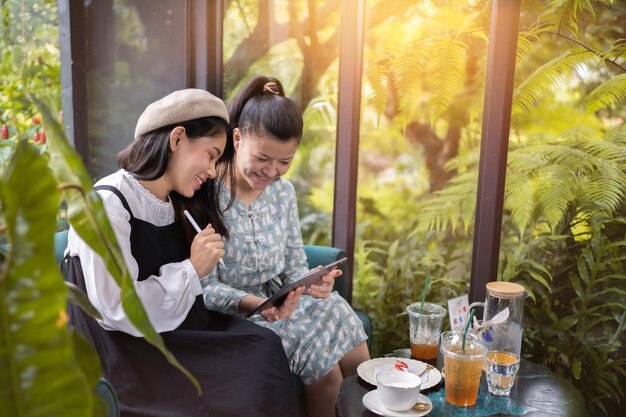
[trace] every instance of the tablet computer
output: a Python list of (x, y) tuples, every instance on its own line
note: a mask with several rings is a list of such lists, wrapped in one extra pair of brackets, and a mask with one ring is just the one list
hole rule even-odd
[(308, 288), (311, 285), (318, 283), (321, 278), (340, 264), (346, 261), (348, 257), (345, 257), (319, 268), (314, 268), (295, 281), (289, 284), (284, 286), (255, 309), (247, 315), (249, 317), (273, 306), (279, 306), (284, 300), (288, 293), (299, 287), (304, 286)]

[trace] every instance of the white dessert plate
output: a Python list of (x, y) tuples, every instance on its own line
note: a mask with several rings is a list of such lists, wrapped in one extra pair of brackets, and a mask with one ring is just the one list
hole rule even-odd
[[(408, 365), (408, 371), (418, 375), (424, 371), (428, 365), (425, 363), (417, 360), (397, 357), (382, 357), (366, 361), (360, 364), (357, 369), (357, 374), (364, 380), (372, 385), (376, 386), (376, 375), (381, 371), (393, 369), (396, 361), (401, 361)], [(421, 390), (425, 390), (434, 386), (440, 383), (442, 378), (440, 372), (436, 368), (432, 368), (421, 376), (422, 380)]]

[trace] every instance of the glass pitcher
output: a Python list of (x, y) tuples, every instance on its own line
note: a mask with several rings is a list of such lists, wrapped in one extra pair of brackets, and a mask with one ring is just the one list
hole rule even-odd
[(470, 304), (469, 308), (476, 307), (483, 307), (482, 334), (489, 351), (504, 351), (513, 353), (520, 357), (522, 340), (524, 301), (528, 294), (522, 285), (514, 283), (502, 281), (498, 282), (490, 282), (486, 285), (487, 293), (485, 302), (477, 302)]

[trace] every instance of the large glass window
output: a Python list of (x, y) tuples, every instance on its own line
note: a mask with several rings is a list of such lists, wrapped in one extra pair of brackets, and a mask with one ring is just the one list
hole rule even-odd
[(288, 177), (295, 186), (299, 201), (299, 210), (305, 243), (330, 244), (334, 180), (336, 114), (337, 92), (337, 69), (339, 14), (339, 4), (335, 1), (240, 0), (229, 2), (225, 12), (224, 31), (224, 88), (227, 101), (245, 80), (259, 74), (274, 76), (282, 82), (287, 94), (299, 104), (304, 113), (305, 133)]
[[(147, 104), (174, 90), (187, 87), (187, 11), (186, 2), (171, 0), (155, 2), (148, 2), (137, 0), (99, 0), (86, 3), (85, 11), (87, 86), (87, 98), (89, 141), (89, 160), (87, 164), (94, 178), (100, 178), (116, 169), (115, 157), (118, 151), (133, 140), (136, 121)], [(86, 138), (75, 138), (78, 142)]]
[[(389, 352), (400, 346), (408, 346), (408, 323), (397, 324), (407, 304), (421, 299), (426, 279), (430, 275), (427, 299), (445, 306), (448, 298), (468, 292), (472, 257), (472, 236), (476, 194), (476, 171), (480, 142), (487, 44), (486, 36), (489, 31), (489, 10), (485, 5), (467, 1), (447, 2), (430, 1), (408, 2), (391, 7), (380, 1), (368, 1), (363, 80), (357, 208), (356, 273), (354, 279), (354, 303), (366, 307), (376, 324), (375, 349), (377, 353)], [(459, 193), (458, 182), (463, 181), (463, 192)]]

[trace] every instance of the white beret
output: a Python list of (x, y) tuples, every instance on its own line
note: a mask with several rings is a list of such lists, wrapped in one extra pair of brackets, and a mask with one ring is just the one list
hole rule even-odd
[(176, 91), (149, 105), (140, 116), (137, 123), (135, 131), (135, 139), (144, 134), (162, 127), (170, 125), (200, 118), (213, 116), (222, 118), (227, 122), (229, 121), (228, 112), (226, 106), (223, 101), (205, 90), (192, 88)]

